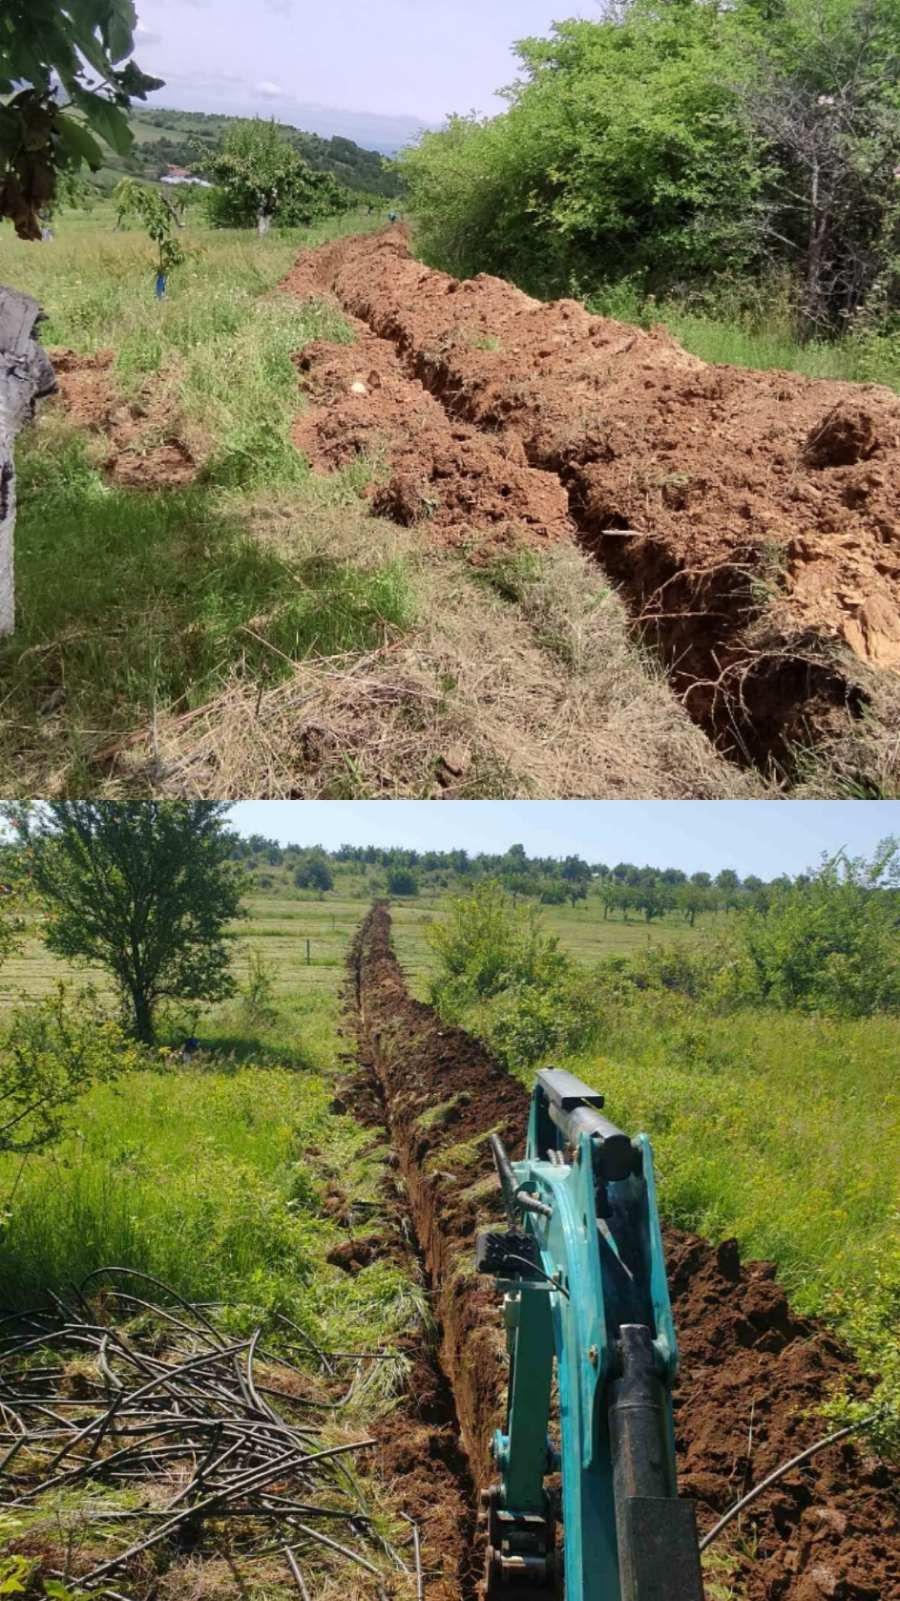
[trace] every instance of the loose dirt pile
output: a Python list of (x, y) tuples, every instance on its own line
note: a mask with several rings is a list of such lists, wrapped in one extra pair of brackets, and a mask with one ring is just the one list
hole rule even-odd
[[(341, 240), (303, 256), (283, 287), (302, 296), (329, 293), (397, 354), (403, 373), (439, 400), (446, 417), (482, 431), (495, 451), (559, 479), (577, 536), (620, 585), (637, 626), (655, 642), (692, 715), (735, 758), (791, 770), (795, 749), (832, 734), (860, 715), (882, 675), (900, 669), (900, 400), (887, 389), (704, 365), (659, 329), (649, 333), (590, 315), (575, 301), (542, 304), (501, 280), (483, 276), (461, 283), (412, 259), (402, 229), (387, 233)], [(430, 441), (417, 464), (415, 419), (400, 448), (403, 475), (419, 487), (435, 483)], [(348, 441), (353, 430), (333, 424)]]
[(172, 394), (160, 383), (147, 383), (137, 398), (125, 401), (113, 375), (114, 351), (104, 351), (84, 356), (70, 350), (55, 349), (48, 352), (58, 381), (60, 402), (70, 423), (103, 437), (109, 448), (101, 466), (111, 482), (122, 487), (149, 489), (183, 486), (195, 480), (200, 465), (174, 422)]
[(293, 440), (316, 468), (331, 471), (365, 458), (373, 464), (377, 477), (369, 492), (373, 512), (403, 526), (428, 525), (442, 544), (466, 547), (474, 560), (522, 545), (570, 536), (567, 496), (556, 476), (530, 468), (514, 442), (496, 444), (470, 425), (450, 420), (437, 400), (417, 381), (406, 376), (393, 347), (357, 322), (354, 345), (336, 345), (320, 340), (307, 347), (297, 361), (315, 403), (298, 421)]
[[(469, 1034), (444, 1026), (432, 1008), (411, 999), (391, 947), (389, 912), (379, 904), (366, 919), (350, 955), (361, 1045), (377, 1076), (441, 1324), (441, 1356), (455, 1396), (464, 1444), (477, 1482), (489, 1480), (489, 1439), (501, 1416), (507, 1376), (497, 1297), (472, 1271), (475, 1228), (498, 1214), (498, 1196), (485, 1141), (495, 1129), (514, 1154), (522, 1149), (527, 1115), (526, 1091)], [(768, 1264), (741, 1265), (733, 1241), (714, 1249), (698, 1239), (669, 1230), (666, 1247), (683, 1365), (675, 1406), (682, 1491), (698, 1501), (701, 1526), (706, 1528), (751, 1485), (822, 1435), (823, 1423), (814, 1415), (839, 1379), (865, 1393), (852, 1360), (822, 1325), (793, 1316)], [(900, 1473), (866, 1456), (864, 1445), (847, 1441), (830, 1449), (779, 1483), (746, 1514), (740, 1540), (729, 1530), (716, 1549), (734, 1557), (730, 1582), (745, 1601), (884, 1601), (900, 1587), (900, 1533), (895, 1516)]]

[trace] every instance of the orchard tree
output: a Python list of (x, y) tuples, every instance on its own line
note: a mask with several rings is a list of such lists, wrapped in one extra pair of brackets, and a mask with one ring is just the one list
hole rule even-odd
[(166, 293), (168, 278), (171, 271), (185, 262), (188, 254), (176, 237), (176, 231), (181, 224), (172, 206), (159, 189), (138, 183), (134, 179), (125, 178), (117, 185), (114, 195), (117, 207), (117, 219), (120, 225), (128, 217), (135, 216), (143, 225), (155, 249), (153, 268), (155, 273), (157, 298), (162, 298)]
[(244, 227), (255, 225), (260, 235), (267, 233), (274, 219), (286, 226), (304, 226), (317, 217), (333, 214), (349, 207), (348, 194), (329, 173), (316, 173), (279, 131), (275, 123), (252, 118), (229, 127), (221, 147), (206, 159), (203, 169), (217, 187), (208, 201), (213, 225)]
[(226, 926), (242, 912), (240, 870), (232, 860), (232, 840), (225, 828), (225, 805), (211, 802), (155, 801), (120, 803), (96, 801), (62, 801), (6, 807), (6, 817), (20, 833), (29, 878), (47, 907), (46, 945), (55, 954), (101, 966), (113, 976), (131, 1033), (141, 1042), (153, 1043), (155, 1010), (162, 999), (214, 1001), (235, 993)]

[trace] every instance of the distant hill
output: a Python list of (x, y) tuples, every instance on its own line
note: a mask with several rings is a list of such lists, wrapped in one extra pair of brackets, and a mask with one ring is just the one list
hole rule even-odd
[[(229, 125), (241, 119), (224, 115), (155, 108), (131, 112), (130, 123), (136, 143), (128, 156), (108, 158), (104, 171), (116, 179), (126, 173), (147, 180), (158, 180), (169, 166), (195, 167), (206, 154), (218, 148)], [(327, 138), (279, 122), (279, 130), (315, 171), (328, 171), (351, 190), (391, 198), (400, 192), (400, 180), (387, 168), (381, 152), (363, 148), (347, 137), (336, 136)]]

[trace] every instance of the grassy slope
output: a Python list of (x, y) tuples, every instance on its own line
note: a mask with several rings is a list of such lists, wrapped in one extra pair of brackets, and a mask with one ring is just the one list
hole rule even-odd
[[(125, 397), (141, 397), (146, 384), (162, 406), (163, 421), (149, 425), (147, 449), (160, 431), (186, 439), (204, 465), (202, 482), (185, 490), (135, 491), (110, 486), (101, 469), (108, 445), (71, 428), (51, 406), (20, 442), (20, 513), (17, 534), (18, 627), (15, 638), (1, 648), (6, 720), (0, 750), (5, 786), (34, 794), (56, 784), (96, 787), (93, 753), (167, 707), (184, 711), (203, 702), (232, 674), (268, 685), (285, 673), (293, 659), (371, 648), (409, 620), (408, 594), (400, 565), (322, 559), (315, 542), (327, 543), (328, 521), (357, 493), (353, 473), (316, 483), (288, 437), (298, 400), (293, 354), (313, 337), (350, 338), (335, 310), (268, 294), (288, 269), (301, 242), (317, 242), (340, 227), (360, 227), (357, 218), (285, 238), (262, 241), (190, 227), (185, 239), (191, 254), (162, 306), (152, 296), (151, 248), (140, 233), (112, 234), (110, 214), (101, 208), (89, 217), (66, 219), (52, 248), (0, 237), (0, 279), (33, 293), (48, 313), (43, 340), (90, 354), (114, 345), (116, 379)], [(250, 500), (263, 489), (285, 491), (298, 538), (266, 543), (248, 534)]]

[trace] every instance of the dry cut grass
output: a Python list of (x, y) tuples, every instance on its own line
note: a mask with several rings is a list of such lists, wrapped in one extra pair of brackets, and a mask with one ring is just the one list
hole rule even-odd
[(408, 574), (416, 622), (403, 636), (367, 653), (298, 662), (288, 677), (266, 691), (235, 676), (210, 702), (180, 717), (162, 715), (123, 745), (107, 784), (111, 794), (135, 791), (230, 798), (251, 794), (271, 798), (441, 797), (747, 797), (764, 793), (761, 780), (739, 772), (717, 755), (630, 636), (624, 608), (589, 560), (574, 548), (561, 547), (490, 570), (473, 570), (431, 544), (426, 530), (403, 530), (366, 516), (362, 507), (322, 508), (320, 515), (298, 521), (287, 496), (258, 501), (252, 520), (257, 537), (303, 557), (402, 562)]

